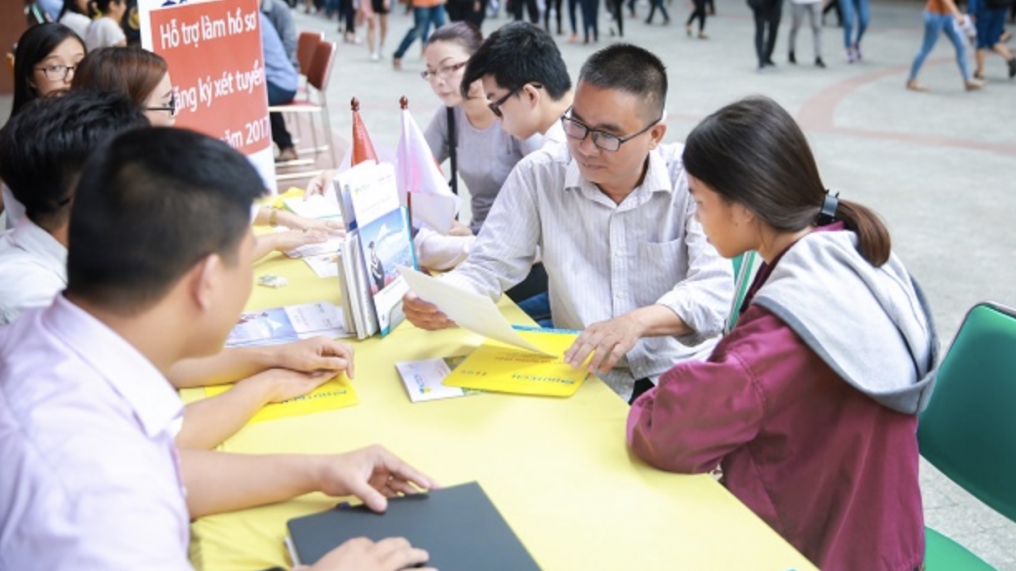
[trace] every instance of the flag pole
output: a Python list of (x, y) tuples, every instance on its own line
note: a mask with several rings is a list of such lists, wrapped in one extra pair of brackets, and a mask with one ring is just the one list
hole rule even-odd
[[(412, 198), (411, 189), (407, 188), (406, 191), (406, 202), (407, 210), (410, 226), (410, 233), (412, 236), (413, 230)], [(404, 113), (408, 108), (408, 99), (404, 95), (399, 99), (400, 108)], [(402, 168), (406, 168), (404, 164)], [(408, 177), (406, 177), (407, 181)]]

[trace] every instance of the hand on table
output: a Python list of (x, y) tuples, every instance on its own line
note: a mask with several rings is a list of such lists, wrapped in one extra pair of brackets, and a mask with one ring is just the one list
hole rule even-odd
[(383, 512), (387, 507), (387, 498), (414, 494), (439, 487), (434, 481), (419, 472), (380, 446), (376, 445), (370, 447), (335, 456), (322, 457), (322, 463), (319, 470), (318, 489), (324, 493), (334, 496), (355, 496), (364, 502), (367, 507), (376, 512)]
[(403, 310), (407, 319), (414, 325), (422, 329), (429, 330), (437, 330), (455, 326), (456, 324), (452, 321), (434, 305), (421, 299), (413, 293), (409, 292), (403, 296)]
[(245, 383), (262, 383), (265, 387), (265, 394), (269, 403), (278, 403), (305, 395), (336, 376), (335, 371), (318, 371), (306, 373), (287, 369), (276, 368), (263, 371), (240, 382)]
[[(293, 571), (396, 571), (412, 567), (426, 562), (429, 558), (428, 553), (421, 549), (413, 548), (405, 538), (387, 538), (375, 543), (369, 539), (362, 537), (349, 540), (327, 554), (312, 567), (296, 567)], [(425, 568), (430, 571), (436, 571), (432, 568)]]
[(262, 239), (268, 240), (272, 244), (272, 249), (282, 252), (289, 252), (305, 245), (322, 243), (328, 240), (328, 236), (325, 232), (300, 230), (288, 230), (263, 236)]
[(339, 372), (345, 370), (347, 375), (350, 379), (354, 378), (354, 349), (348, 345), (324, 336), (317, 336), (312, 338), (272, 347), (274, 355), (271, 359), (271, 366), (307, 373), (320, 371)]
[(565, 361), (572, 366), (578, 368), (591, 353), (593, 355), (588, 366), (589, 373), (605, 373), (612, 369), (643, 335), (643, 326), (631, 313), (615, 318), (595, 323), (585, 329), (565, 353)]

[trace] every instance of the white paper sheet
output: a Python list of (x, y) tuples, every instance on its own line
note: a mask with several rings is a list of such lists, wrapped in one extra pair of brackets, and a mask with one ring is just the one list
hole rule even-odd
[(399, 266), (399, 270), (409, 284), (410, 290), (423, 300), (433, 304), (450, 319), (463, 328), (495, 340), (530, 351), (552, 356), (524, 338), (515, 330), (492, 301), (487, 297), (457, 287), (403, 266)]
[(395, 364), (405, 386), (408, 396), (412, 402), (420, 402), (465, 396), (483, 392), (477, 390), (446, 386), (442, 384), (443, 379), (451, 373), (452, 368), (464, 360), (465, 356), (459, 356), (407, 362), (399, 362)]

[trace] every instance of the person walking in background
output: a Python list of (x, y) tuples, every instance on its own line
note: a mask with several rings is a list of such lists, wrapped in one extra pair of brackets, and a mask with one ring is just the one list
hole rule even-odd
[(782, 14), (782, 0), (748, 0), (748, 5), (752, 8), (755, 26), (755, 45), (758, 62), (758, 71), (762, 72), (766, 66), (775, 66), (772, 57), (776, 42), (778, 29)]
[(379, 61), (381, 52), (387, 35), (388, 25), (388, 15), (391, 9), (391, 0), (361, 0), (361, 2), (369, 2), (371, 10), (369, 14), (365, 14), (365, 22), (367, 26), (367, 33), (366, 38), (372, 61)]
[(797, 63), (795, 54), (796, 36), (805, 14), (807, 14), (813, 34), (815, 65), (821, 68), (826, 68), (821, 56), (821, 0), (792, 0), (792, 27), (790, 32), (788, 60), (792, 65)]
[(701, 39), (706, 39), (707, 37), (704, 30), (707, 12), (706, 3), (707, 5), (707, 0), (694, 0), (694, 9), (686, 23), (686, 32), (689, 37), (692, 35), (692, 25), (696, 18), (699, 19), (698, 32), (698, 37)]
[(595, 43), (598, 42), (598, 22), (599, 0), (579, 0), (579, 4), (582, 12), (583, 28), (583, 43), (588, 45), (591, 41)]
[[(454, 22), (463, 21), (471, 23), (479, 29), (481, 27), (486, 14), (486, 0), (449, 0), (445, 5), (446, 10), (449, 22)], [(428, 43), (430, 39), (424, 39), (424, 45)]]
[(1006, 15), (1011, 0), (971, 0), (969, 13), (975, 15), (976, 32), (976, 69), (972, 77), (978, 80), (984, 80), (983, 70), (986, 57), (989, 50), (995, 52), (1006, 60), (1008, 67), (1008, 76), (1011, 80), (1016, 74), (1016, 59), (1002, 39)]
[(338, 17), (340, 21), (339, 31), (343, 33), (343, 42), (348, 43), (356, 44), (361, 42), (356, 36), (355, 29), (356, 11), (354, 7), (353, 0), (340, 0)]
[[(844, 41), (848, 64), (863, 60), (860, 44), (870, 19), (869, 0), (840, 0), (844, 33)], [(856, 24), (856, 37), (854, 36), (855, 22)]]
[(669, 24), (670, 18), (662, 0), (651, 0), (651, 6), (649, 14), (645, 22), (647, 24), (651, 24), (656, 11), (658, 9), (660, 10), (664, 18), (664, 25)]
[[(547, 0), (544, 15), (544, 27), (549, 34), (551, 32), (550, 21), (551, 12), (554, 12), (556, 19), (556, 35), (563, 35), (562, 24), (562, 14), (563, 0)], [(616, 0), (606, 0), (610, 3)]]
[[(606, 0), (607, 7), (612, 19), (616, 25), (617, 31), (617, 35), (622, 38), (624, 37), (623, 12), (624, 0)], [(612, 37), (615, 35), (614, 26), (612, 26), (610, 30), (610, 34)]]
[(921, 47), (913, 62), (906, 87), (914, 91), (927, 91), (926, 87), (917, 82), (917, 76), (926, 58), (935, 46), (940, 33), (944, 32), (953, 44), (955, 49), (957, 62), (961, 72), (965, 87), (968, 91), (982, 88), (984, 83), (972, 76), (966, 56), (964, 41), (955, 23), (963, 21), (966, 17), (959, 10), (953, 0), (928, 0), (924, 12), (925, 33)]
[(578, 43), (577, 25), (576, 10), (578, 6), (579, 0), (567, 0), (569, 21), (571, 30), (571, 34), (568, 39), (568, 43)]
[(524, 18), (524, 11), (528, 11), (529, 21), (534, 24), (538, 24), (540, 15), (539, 7), (536, 0), (511, 0), (510, 8), (515, 21), (522, 21)]
[[(416, 39), (424, 35), (424, 31), (432, 22), (436, 30), (444, 25), (446, 20), (444, 5), (444, 0), (412, 0), (412, 5), (414, 20), (414, 26), (406, 34), (393, 56), (392, 63), (395, 70), (401, 69), (401, 60), (407, 50)], [(425, 46), (426, 37), (422, 40)]]
[(822, 24), (824, 27), (826, 15), (831, 11), (835, 11), (837, 21), (836, 26), (839, 27), (843, 27), (843, 15), (839, 0), (830, 0), (825, 6), (822, 11)]

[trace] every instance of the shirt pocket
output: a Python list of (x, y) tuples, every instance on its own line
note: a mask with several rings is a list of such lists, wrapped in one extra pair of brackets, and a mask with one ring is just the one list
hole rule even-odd
[(687, 248), (683, 238), (664, 242), (639, 242), (637, 264), (631, 275), (633, 282), (632, 286), (638, 306), (643, 307), (653, 304), (687, 275)]

